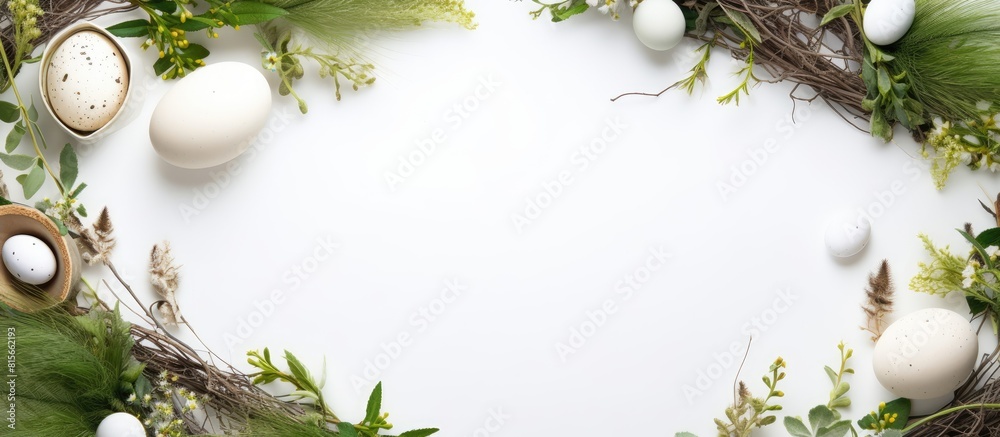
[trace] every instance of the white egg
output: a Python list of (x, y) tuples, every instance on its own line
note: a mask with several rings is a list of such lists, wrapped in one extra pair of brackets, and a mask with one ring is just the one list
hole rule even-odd
[(872, 0), (867, 7), (863, 16), (863, 28), (866, 36), (874, 45), (889, 45), (899, 40), (911, 28), (915, 15), (915, 0)]
[(824, 236), (827, 250), (835, 257), (850, 257), (860, 252), (868, 244), (871, 233), (871, 223), (866, 216), (854, 211), (843, 211), (836, 214), (828, 221)]
[(127, 413), (119, 412), (110, 415), (103, 419), (96, 432), (96, 437), (146, 437), (146, 431), (138, 418)]
[(246, 64), (235, 62), (223, 62), (198, 69), (177, 82), (157, 105), (152, 114), (149, 130), (150, 139), (155, 150), (166, 162), (183, 168), (205, 168), (222, 164), (238, 156), (245, 151), (267, 120), (272, 100), (270, 86), (258, 70)]
[(886, 329), (875, 346), (873, 353), (874, 372), (879, 382), (894, 395), (914, 399), (933, 399), (948, 395), (964, 383), (970, 375), (977, 361), (978, 349), (978, 338), (967, 319), (954, 311), (938, 308), (932, 308), (917, 311), (899, 319)]
[(45, 242), (34, 236), (25, 234), (10, 236), (2, 246), (2, 259), (7, 269), (12, 276), (23, 282), (34, 285), (44, 284), (53, 278), (57, 269), (56, 258), (52, 250)]
[(650, 49), (662, 51), (672, 48), (678, 44), (683, 38), (686, 24), (683, 13), (677, 4), (672, 0), (645, 0), (637, 6), (633, 16), (633, 25), (635, 34), (640, 41)]
[(56, 48), (48, 59), (45, 87), (48, 104), (60, 122), (72, 129), (82, 132), (96, 131), (110, 122), (123, 106), (128, 90), (129, 77), (127, 64), (117, 45), (106, 36), (92, 30), (84, 30), (76, 33), (67, 38)]

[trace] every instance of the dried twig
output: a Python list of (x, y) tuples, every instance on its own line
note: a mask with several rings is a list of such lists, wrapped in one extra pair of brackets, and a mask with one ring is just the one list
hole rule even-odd
[[(821, 27), (818, 20), (832, 8), (844, 3), (840, 0), (789, 0), (778, 2), (767, 0), (688, 0), (683, 4), (700, 12), (711, 3), (716, 3), (724, 10), (743, 13), (760, 33), (761, 42), (754, 44), (753, 54), (755, 65), (765, 70), (771, 77), (768, 82), (788, 81), (812, 88), (816, 95), (808, 97), (796, 96), (794, 90), (789, 96), (795, 101), (811, 101), (818, 97), (826, 101), (845, 119), (858, 118), (868, 120), (868, 113), (860, 106), (868, 90), (860, 76), (860, 66), (863, 60), (863, 44), (858, 27), (848, 16), (836, 19)], [(705, 34), (690, 33), (686, 36), (715, 44), (729, 50), (734, 58), (745, 61), (750, 52), (744, 44), (744, 35), (735, 33), (730, 27), (709, 20), (709, 31)], [(657, 93), (627, 93), (622, 95), (660, 95), (670, 87)]]

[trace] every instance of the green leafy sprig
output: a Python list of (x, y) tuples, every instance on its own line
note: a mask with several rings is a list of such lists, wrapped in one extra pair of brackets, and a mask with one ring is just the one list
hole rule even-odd
[[(8, 84), (17, 103), (0, 101), (0, 121), (13, 124), (12, 128), (5, 139), (4, 152), (0, 154), (0, 161), (12, 169), (23, 172), (16, 177), (16, 181), (21, 185), (25, 199), (30, 199), (35, 196), (46, 180), (48, 175), (53, 179), (61, 197), (54, 202), (47, 198), (35, 205), (54, 220), (63, 235), (67, 234), (69, 230), (66, 224), (79, 222), (77, 215), (87, 217), (87, 210), (83, 205), (78, 203), (78, 196), (86, 187), (85, 183), (77, 183), (78, 171), (78, 162), (76, 153), (70, 144), (66, 144), (61, 151), (58, 171), (48, 162), (42, 150), (49, 148), (38, 124), (38, 112), (33, 102), (26, 102), (15, 82), (11, 80)], [(4, 70), (9, 78), (16, 75), (19, 60), (11, 61), (4, 50), (0, 50)], [(29, 138), (34, 155), (14, 153), (25, 137)], [(30, 32), (30, 23), (14, 23), (16, 28), (26, 33)], [(30, 14), (15, 14), (15, 19), (23, 19), (32, 22), (36, 17)], [(29, 44), (28, 40), (17, 44)]]
[[(269, 349), (265, 348), (262, 352), (256, 351), (248, 351), (248, 363), (260, 371), (250, 375), (255, 384), (265, 384), (277, 381), (283, 381), (294, 386), (295, 390), (287, 395), (294, 401), (308, 400), (307, 405), (313, 405), (320, 417), (315, 423), (324, 430), (329, 425), (334, 426), (341, 437), (379, 437), (381, 431), (393, 429), (393, 425), (387, 421), (389, 413), (382, 411), (382, 386), (380, 381), (375, 387), (368, 400), (365, 417), (359, 422), (354, 424), (340, 420), (332, 411), (323, 396), (322, 389), (325, 383), (326, 374), (324, 361), (323, 372), (319, 382), (315, 380), (307, 368), (292, 353), (285, 351), (283, 356), (290, 371), (281, 370), (272, 360)], [(425, 437), (438, 432), (437, 428), (426, 428), (408, 431), (398, 435), (398, 437)]]
[[(878, 433), (882, 436), (887, 437), (891, 435), (900, 435), (899, 432), (905, 428), (908, 420), (911, 407), (911, 400), (904, 398), (900, 398), (887, 403), (883, 401), (876, 411), (872, 411), (857, 422), (858, 426), (862, 429)], [(886, 433), (890, 431), (893, 433)]]
[(14, 30), (13, 41), (13, 58), (10, 62), (11, 66), (10, 71), (3, 71), (0, 75), (0, 94), (11, 87), (15, 75), (19, 72), (22, 65), (37, 62), (41, 59), (29, 57), (35, 48), (33, 41), (41, 36), (42, 32), (38, 25), (38, 20), (44, 15), (44, 11), (39, 5), (37, 0), (12, 0), (6, 2), (13, 21), (12, 25)]
[(919, 235), (932, 259), (929, 263), (919, 262), (919, 273), (911, 279), (910, 286), (914, 291), (943, 296), (955, 291), (961, 291), (965, 296), (973, 316), (987, 316), (996, 334), (1000, 333), (1000, 284), (997, 280), (1000, 276), (1000, 264), (998, 260), (1000, 241), (1000, 228), (991, 228), (974, 237), (966, 230), (957, 230), (973, 247), (966, 258), (952, 253), (948, 246), (936, 247), (927, 235)]
[(286, 14), (285, 10), (263, 2), (240, 0), (235, 1), (215, 0), (207, 0), (208, 9), (198, 15), (191, 11), (198, 4), (191, 0), (131, 0), (132, 4), (147, 13), (149, 19), (138, 19), (119, 23), (108, 28), (109, 32), (120, 37), (147, 37), (142, 46), (143, 50), (156, 46), (159, 58), (154, 64), (154, 72), (164, 79), (178, 78), (206, 64), (204, 59), (210, 55), (209, 50), (202, 45), (190, 42), (187, 37), (187, 32), (204, 30), (210, 38), (219, 38), (217, 29), (228, 26), (237, 29), (242, 25), (250, 25), (268, 21)]
[(307, 46), (292, 43), (292, 31), (282, 31), (274, 26), (262, 26), (262, 31), (254, 35), (265, 50), (262, 56), (262, 63), (264, 68), (277, 73), (281, 81), (278, 90), (280, 95), (285, 96), (290, 95), (296, 99), (300, 112), (304, 114), (308, 112), (308, 106), (305, 100), (294, 91), (293, 83), (304, 77), (303, 60), (311, 60), (319, 64), (319, 76), (323, 78), (330, 77), (334, 81), (336, 98), (339, 102), (342, 96), (340, 90), (341, 78), (351, 81), (353, 90), (357, 90), (361, 87), (371, 85), (375, 79), (371, 74), (374, 67), (371, 63), (364, 63), (353, 58), (344, 58), (338, 55), (318, 52)]
[(533, 19), (538, 19), (544, 12), (548, 11), (551, 17), (552, 22), (561, 22), (573, 16), (587, 11), (590, 7), (585, 0), (572, 0), (571, 2), (561, 1), (554, 3), (544, 3), (540, 0), (531, 0), (541, 6), (536, 10), (529, 12)]
[[(769, 367), (769, 375), (764, 375), (762, 379), (769, 393), (763, 398), (754, 397), (742, 381), (739, 384), (734, 404), (725, 410), (725, 419), (715, 419), (719, 437), (749, 437), (754, 429), (763, 427), (774, 423), (777, 419), (773, 412), (783, 409), (780, 405), (770, 403), (773, 399), (783, 397), (784, 393), (777, 389), (778, 382), (785, 378), (785, 372), (786, 362), (779, 356)], [(696, 437), (693, 433), (686, 432), (676, 433), (675, 437)]]

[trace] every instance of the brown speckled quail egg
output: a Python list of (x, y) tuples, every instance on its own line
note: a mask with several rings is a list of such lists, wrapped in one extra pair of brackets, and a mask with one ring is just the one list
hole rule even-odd
[(96, 131), (111, 121), (124, 104), (129, 80), (127, 63), (117, 46), (105, 36), (95, 31), (86, 30), (75, 33), (63, 41), (54, 51), (49, 61), (45, 83), (49, 104), (58, 119), (66, 126), (82, 132)]

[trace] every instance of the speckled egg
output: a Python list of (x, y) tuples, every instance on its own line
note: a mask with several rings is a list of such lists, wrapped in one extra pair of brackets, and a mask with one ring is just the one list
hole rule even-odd
[(57, 268), (56, 258), (51, 248), (44, 242), (35, 236), (24, 234), (10, 236), (2, 245), (2, 259), (5, 266), (12, 276), (23, 282), (34, 285), (41, 285), (51, 280), (55, 275)]
[(888, 390), (898, 396), (913, 399), (933, 399), (947, 395), (963, 384), (969, 377), (976, 363), (978, 352), (978, 338), (967, 319), (954, 311), (938, 308), (931, 308), (914, 312), (901, 318), (888, 327), (877, 342), (873, 352), (873, 368), (878, 381)]
[(69, 128), (83, 132), (96, 131), (111, 121), (124, 104), (127, 93), (129, 77), (127, 64), (117, 45), (106, 36), (92, 30), (86, 30), (75, 33), (63, 41), (54, 51), (49, 59), (45, 84), (49, 105), (58, 119)]

